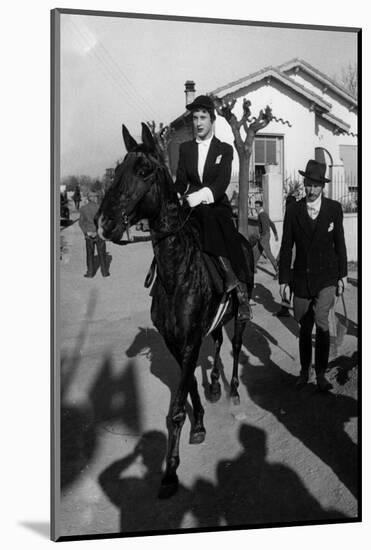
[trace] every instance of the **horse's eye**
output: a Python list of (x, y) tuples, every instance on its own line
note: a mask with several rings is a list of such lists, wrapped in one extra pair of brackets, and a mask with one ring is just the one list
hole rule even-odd
[(138, 175), (141, 177), (146, 177), (148, 174), (149, 176), (150, 170), (151, 172), (150, 168), (146, 167), (147, 168), (142, 168), (138, 171)]

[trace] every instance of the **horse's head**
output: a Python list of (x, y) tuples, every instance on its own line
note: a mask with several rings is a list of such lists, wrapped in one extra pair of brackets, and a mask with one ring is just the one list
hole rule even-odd
[(138, 144), (132, 137), (126, 127), (122, 125), (122, 132), (127, 154), (122, 162), (116, 167), (114, 179), (103, 200), (97, 215), (98, 232), (102, 238), (116, 242), (119, 242), (126, 228), (136, 223), (141, 219), (146, 218), (150, 219), (156, 214), (158, 207), (158, 195), (156, 183), (161, 171), (166, 170), (157, 145), (148, 127), (142, 122), (142, 143)]

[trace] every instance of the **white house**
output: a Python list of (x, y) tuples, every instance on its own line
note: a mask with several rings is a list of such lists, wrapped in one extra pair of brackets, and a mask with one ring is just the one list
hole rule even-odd
[[(194, 82), (188, 80), (185, 85), (186, 105), (197, 95), (206, 93), (237, 99), (233, 111), (238, 119), (242, 116), (242, 106), (244, 98), (248, 98), (251, 103), (252, 116), (258, 116), (259, 111), (269, 105), (274, 118), (264, 130), (256, 135), (250, 168), (252, 187), (259, 188), (266, 178), (267, 165), (273, 164), (277, 173), (275, 177), (280, 183), (280, 195), (289, 182), (300, 181), (299, 169), (305, 169), (308, 159), (314, 159), (327, 163), (327, 176), (332, 182), (326, 186), (327, 195), (341, 201), (346, 209), (347, 205), (357, 205), (357, 100), (334, 81), (303, 60), (294, 59), (276, 67), (268, 67), (211, 91), (195, 90)], [(171, 123), (174, 133), (174, 137), (169, 149), (171, 169), (175, 174), (178, 157), (179, 143), (193, 137), (190, 113), (186, 111)], [(233, 135), (230, 127), (224, 118), (217, 116), (215, 124), (215, 131), (218, 138), (233, 145)], [(235, 152), (232, 170), (233, 177), (228, 191), (229, 197), (237, 187), (238, 169), (238, 156)]]
[[(243, 99), (248, 98), (251, 102), (252, 115), (257, 116), (260, 110), (267, 105), (271, 107), (274, 118), (262, 133), (257, 134), (250, 170), (255, 173), (255, 181), (259, 186), (266, 164), (276, 164), (283, 181), (288, 178), (299, 177), (296, 170), (304, 169), (308, 160), (314, 158), (327, 163), (327, 176), (334, 182), (345, 182), (357, 188), (357, 100), (336, 83), (303, 60), (295, 59), (277, 67), (268, 67), (209, 92), (220, 97), (232, 97), (237, 100), (234, 111), (238, 119), (241, 115)], [(172, 169), (176, 166), (178, 144), (192, 136), (191, 119), (187, 112), (171, 123), (175, 131), (175, 138), (170, 152)], [(215, 125), (215, 130), (219, 139), (233, 144), (233, 134), (228, 124), (223, 118), (218, 116)], [(186, 105), (196, 95), (191, 80), (186, 82)], [(238, 158), (236, 153), (232, 173), (238, 174)], [(339, 198), (339, 193), (332, 189), (328, 193)]]

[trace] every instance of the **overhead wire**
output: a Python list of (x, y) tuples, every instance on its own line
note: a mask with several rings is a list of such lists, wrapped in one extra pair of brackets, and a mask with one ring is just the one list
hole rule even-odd
[[(136, 90), (134, 86), (129, 80), (124, 77), (124, 74), (117, 63), (107, 51), (105, 47), (97, 41), (96, 43), (92, 45), (89, 39), (80, 27), (71, 19), (68, 19), (77, 34), (84, 49), (87, 49), (87, 53), (94, 57), (100, 66), (116, 85), (123, 97), (130, 102), (132, 107), (137, 111), (139, 115), (142, 119), (144, 114), (147, 119), (153, 119), (153, 109)], [(131, 92), (126, 83), (127, 79), (133, 90)], [(99, 50), (99, 46), (103, 51), (103, 52)]]

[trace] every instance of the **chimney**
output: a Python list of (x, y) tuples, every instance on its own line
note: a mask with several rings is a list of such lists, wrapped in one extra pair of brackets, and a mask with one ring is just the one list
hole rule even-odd
[(195, 85), (194, 81), (188, 80), (185, 83), (185, 104), (186, 106), (193, 102), (195, 98)]

